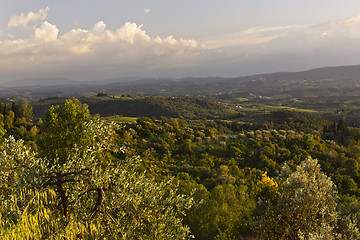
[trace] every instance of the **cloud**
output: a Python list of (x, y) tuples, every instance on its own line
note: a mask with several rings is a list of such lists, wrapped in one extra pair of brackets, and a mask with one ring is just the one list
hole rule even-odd
[(288, 30), (295, 28), (294, 26), (281, 26), (279, 27), (272, 27), (268, 28), (262, 27), (257, 27), (244, 30), (240, 32), (211, 37), (202, 40), (202, 43), (209, 47), (208, 48), (212, 49), (225, 48), (235, 46), (244, 46), (257, 45), (267, 43), (273, 40), (285, 35)]
[(35, 29), (35, 40), (38, 40), (42, 42), (47, 42), (56, 41), (58, 36), (59, 30), (56, 26), (49, 23), (45, 21), (41, 25), (41, 27)]
[(138, 25), (134, 23), (127, 22), (119, 29), (113, 34), (114, 39), (122, 40), (131, 44), (134, 44), (136, 40), (141, 42), (142, 41), (147, 41), (151, 40), (150, 36), (148, 36), (144, 30), (142, 30), (143, 25)]
[(149, 14), (151, 11), (151, 9), (145, 8), (144, 7), (144, 12), (145, 14)]
[(16, 27), (20, 26), (25, 27), (29, 27), (29, 24), (33, 22), (41, 21), (45, 20), (47, 16), (50, 9), (51, 8), (47, 7), (44, 9), (40, 9), (38, 13), (35, 13), (31, 11), (26, 15), (23, 14), (25, 13), (22, 13), (18, 16), (13, 16), (11, 17), (9, 22), (8, 23), (8, 27)]
[(238, 32), (199, 40), (199, 42), (205, 45), (210, 49), (236, 54), (240, 52), (247, 56), (249, 55), (256, 56), (274, 54), (301, 54), (316, 55), (318, 52), (327, 50), (331, 52), (336, 47), (341, 47), (343, 50), (352, 48), (356, 51), (360, 51), (360, 46), (353, 46), (354, 41), (360, 40), (360, 16), (351, 18), (311, 25), (278, 26), (276, 27), (257, 27), (248, 29)]
[(211, 49), (242, 48), (247, 48), (251, 47), (258, 48), (260, 52), (271, 51), (289, 52), (304, 51), (312, 49), (328, 47), (331, 45), (343, 44), (347, 42), (351, 42), (355, 39), (360, 40), (360, 14), (359, 16), (347, 19), (342, 19), (337, 21), (333, 21), (316, 24), (308, 25), (278, 26), (276, 27), (259, 27), (247, 29), (240, 32), (211, 38), (203, 39), (201, 42), (205, 44)]
[(256, 27), (247, 29), (234, 33), (200, 39), (197, 40), (198, 44), (204, 44), (208, 50), (202, 55), (202, 61), (198, 64), (197, 69), (207, 72), (208, 75), (227, 76), (231, 76), (253, 74), (264, 72), (305, 70), (310, 68), (334, 65), (360, 64), (360, 46), (358, 43), (360, 40), (360, 16), (350, 18), (314, 24), (304, 25), (281, 26), (269, 27)]
[[(12, 76), (17, 78), (40, 74), (74, 74), (66, 77), (80, 77), (92, 79), (99, 79), (112, 77), (136, 75), (141, 73), (160, 72), (165, 69), (179, 68), (192, 64), (194, 59), (204, 50), (204, 46), (198, 44), (195, 40), (177, 39), (173, 36), (163, 37), (157, 36), (153, 37), (147, 34), (143, 26), (135, 23), (127, 22), (117, 29), (112, 30), (107, 28), (106, 24), (102, 21), (95, 23), (93, 27), (88, 29), (75, 28), (61, 34), (57, 26), (45, 20), (48, 8), (37, 13), (21, 14), (18, 18), (12, 17), (9, 26), (31, 26), (31, 23), (36, 23), (27, 37), (17, 38), (0, 39), (0, 75), (4, 77)], [(22, 71), (25, 76), (20, 77)]]
[(65, 32), (46, 20), (49, 9), (45, 8), (37, 13), (20, 14), (17, 18), (12, 17), (8, 26), (23, 26), (28, 28), (27, 36), (15, 37), (7, 37), (10, 33), (3, 31), (0, 37), (0, 73), (1, 79), (16, 78), (39, 75), (46, 75), (59, 76), (77, 79), (95, 79), (114, 78), (124, 76), (205, 76), (211, 75), (222, 76), (233, 76), (264, 72), (287, 70), (300, 70), (314, 67), (330, 65), (355, 64), (360, 61), (360, 16), (341, 20), (310, 25), (255, 27), (233, 33), (201, 39), (182, 39), (171, 35), (164, 37), (149, 35), (142, 24), (126, 22), (117, 28), (109, 29), (104, 21), (99, 21), (89, 28), (75, 28)]

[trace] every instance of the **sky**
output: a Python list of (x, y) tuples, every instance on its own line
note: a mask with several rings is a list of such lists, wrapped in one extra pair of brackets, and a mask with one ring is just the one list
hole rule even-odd
[(167, 77), (171, 78), (192, 77), (233, 77), (253, 74), (284, 71), (297, 71), (326, 66), (353, 65), (360, 64), (360, 0), (304, 0), (300, 1), (278, 0), (109, 0), (98, 1), (88, 0), (0, 0), (0, 83), (17, 79), (32, 78), (65, 78), (81, 81), (89, 81), (120, 78), (146, 78)]

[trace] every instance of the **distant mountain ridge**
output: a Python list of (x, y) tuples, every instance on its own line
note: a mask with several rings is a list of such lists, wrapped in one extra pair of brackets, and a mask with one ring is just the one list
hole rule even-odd
[(311, 96), (332, 95), (336, 96), (345, 95), (360, 95), (360, 65), (354, 65), (352, 66), (344, 66), (326, 67), (297, 72), (279, 72), (231, 78), (214, 77), (198, 78), (180, 78), (176, 79), (164, 78), (147, 78), (149, 79), (129, 78), (109, 79), (107, 80), (86, 82), (75, 81), (63, 78), (41, 78), (23, 79), (2, 84), (0, 91), (0, 97), (23, 97), (31, 99), (37, 99), (56, 96), (59, 97), (70, 97), (87, 96), (95, 94), (100, 91), (106, 92), (109, 94), (140, 94), (157, 95), (180, 96), (211, 96), (215, 98), (238, 97), (259, 96), (277, 98), (281, 98), (303, 96)]

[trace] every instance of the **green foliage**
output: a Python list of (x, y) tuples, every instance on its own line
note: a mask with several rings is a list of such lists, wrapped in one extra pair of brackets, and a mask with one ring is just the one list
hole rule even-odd
[(74, 153), (77, 148), (83, 150), (90, 146), (93, 141), (93, 136), (86, 131), (86, 124), (91, 122), (92, 118), (86, 105), (82, 105), (76, 98), (71, 100), (66, 100), (63, 106), (53, 106), (45, 113), (38, 140), (38, 145), (42, 156), (53, 160), (58, 159), (62, 163), (66, 163)]
[[(228, 121), (192, 120), (162, 118), (160, 121), (146, 118), (140, 118), (136, 122), (128, 123), (125, 127), (118, 131), (118, 144), (127, 146), (125, 152), (119, 155), (124, 156), (140, 155), (149, 172), (161, 175), (170, 173), (176, 175), (180, 172), (186, 172), (194, 180), (210, 189), (220, 183), (239, 183), (239, 175), (232, 170), (235, 166), (239, 169), (254, 168), (267, 172), (269, 177), (274, 177), (286, 161), (293, 168), (308, 156), (317, 158), (323, 170), (334, 182), (338, 186), (338, 190), (341, 195), (346, 194), (360, 196), (358, 183), (360, 179), (359, 164), (360, 148), (357, 141), (353, 140), (349, 146), (340, 146), (333, 141), (323, 140), (317, 135), (289, 130), (243, 130), (240, 124)], [(230, 171), (225, 171), (226, 165)]]
[(351, 203), (346, 203), (341, 206), (340, 211), (340, 217), (338, 223), (338, 232), (340, 232), (342, 239), (360, 239), (360, 204), (352, 199)]
[[(4, 118), (4, 125), (5, 129), (9, 130), (13, 128), (13, 124), (15, 120), (15, 115), (13, 111), (11, 110), (7, 110), (9, 111), (5, 111)], [(8, 107), (4, 108), (7, 109), (7, 108)]]
[[(48, 238), (53, 239), (50, 234), (53, 230), (58, 228), (57, 224), (54, 221), (51, 225), (51, 218), (54, 218), (50, 210), (47, 206), (47, 203), (55, 200), (55, 192), (50, 190), (43, 191), (32, 190), (25, 188), (16, 193), (19, 195), (13, 194), (10, 199), (6, 199), (0, 204), (1, 208), (0, 215), (0, 238), (5, 240), (22, 239), (33, 239)], [(1, 194), (2, 198), (5, 194)], [(8, 197), (10, 196), (6, 195), (4, 196)]]
[(281, 111), (276, 111), (272, 112), (273, 120), (277, 129), (283, 129), (297, 131), (301, 131), (309, 133), (316, 131), (320, 132), (324, 126), (329, 123), (317, 115), (304, 112), (284, 110), (279, 110)]
[(319, 164), (316, 160), (309, 157), (298, 165), (295, 172), (291, 172), (287, 164), (283, 167), (281, 174), (282, 179), (282, 192), (279, 197), (277, 204), (267, 210), (265, 219), (261, 228), (265, 237), (272, 239), (297, 239), (299, 235), (307, 237), (314, 235), (323, 234), (334, 235), (333, 230), (336, 225), (338, 215), (336, 210), (337, 202), (336, 203), (337, 194), (334, 183), (325, 174), (321, 172)]
[(323, 132), (323, 138), (333, 140), (342, 145), (349, 145), (353, 144), (354, 139), (355, 141), (360, 139), (358, 131), (355, 130), (351, 131), (350, 130), (347, 125), (346, 120), (342, 117), (338, 122), (338, 123), (335, 122), (332, 124), (324, 127)]
[(33, 114), (32, 107), (27, 100), (23, 99), (22, 99), (13, 104), (12, 110), (15, 112), (15, 117), (18, 118), (25, 118), (26, 121), (29, 122), (33, 120)]
[(4, 128), (4, 124), (0, 122), (0, 143), (4, 142), (3, 141), (3, 138), (6, 133), (6, 130)]
[(96, 239), (100, 238), (109, 239), (170, 239), (185, 239), (190, 238), (190, 229), (183, 225), (181, 216), (192, 204), (191, 199), (176, 193), (176, 188), (171, 180), (165, 180), (159, 183), (147, 178), (144, 172), (139, 172), (139, 161), (136, 157), (110, 165), (102, 158), (104, 151), (109, 148), (109, 138), (113, 133), (111, 126), (98, 122), (87, 126), (87, 132), (93, 137), (99, 137), (97, 143), (90, 148), (74, 150), (66, 162), (38, 157), (24, 145), (23, 141), (17, 141), (10, 137), (4, 146), (4, 151), (0, 153), (0, 196), (2, 200), (0, 204), (0, 236), (4, 239), (20, 239), (27, 235), (33, 239)]
[[(182, 117), (190, 119), (200, 119), (204, 118), (213, 119), (221, 119), (234, 116), (238, 111), (238, 109), (222, 104), (213, 101), (191, 97), (176, 97), (154, 96), (132, 95), (125, 97), (114, 97), (108, 96), (96, 97), (80, 98), (81, 102), (88, 105), (90, 110), (94, 114), (99, 114), (102, 116), (106, 116), (119, 115), (131, 117), (147, 117), (151, 118), (172, 117)], [(49, 99), (33, 104), (35, 116), (41, 117), (45, 109), (51, 106), (51, 104), (62, 104), (63, 99)]]
[[(18, 139), (23, 139), (27, 141), (34, 141), (36, 133), (36, 129), (30, 130), (34, 127), (32, 121), (33, 120), (32, 113), (32, 109), (29, 103), (25, 100), (17, 101), (18, 105), (14, 100), (12, 103), (11, 111), (7, 103), (0, 103), (0, 128), (4, 128), (7, 136), (11, 135)], [(4, 132), (0, 130), (0, 136), (2, 136)]]
[(220, 185), (212, 189), (208, 198), (207, 197), (196, 211), (196, 222), (192, 229), (197, 239), (214, 239), (215, 237), (220, 238), (220, 236), (224, 237), (225, 233), (233, 238), (240, 235), (249, 234), (250, 230), (249, 227), (252, 211), (255, 211), (255, 200), (249, 197), (246, 186), (236, 186), (229, 184), (227, 185)]
[[(32, 238), (65, 239), (182, 239), (190, 237), (190, 228), (196, 239), (239, 239), (257, 237), (268, 239), (359, 239), (360, 220), (358, 203), (360, 196), (360, 130), (347, 127), (345, 120), (333, 125), (312, 114), (292, 111), (262, 112), (255, 110), (238, 115), (239, 119), (255, 120), (252, 124), (219, 119), (232, 112), (231, 107), (222, 112), (220, 105), (207, 101), (185, 98), (130, 96), (103, 97), (81, 99), (96, 109), (112, 112), (118, 106), (121, 111), (138, 112), (147, 116), (169, 116), (173, 117), (149, 118), (106, 117), (106, 123), (89, 114), (89, 110), (76, 99), (70, 100), (56, 99), (64, 105), (51, 107), (47, 112), (44, 120), (34, 124), (24, 118), (16, 118), (6, 104), (0, 104), (0, 130), (3, 122), (8, 135), (15, 135), (7, 140), (0, 153), (0, 198), (7, 200), (0, 203), (0, 238), (9, 239), (23, 238), (22, 232), (28, 233)], [(118, 127), (109, 121), (126, 121), (126, 126)], [(30, 152), (29, 147), (36, 151), (35, 137), (39, 146), (39, 152)], [(178, 183), (172, 180), (170, 176), (176, 176)], [(259, 229), (259, 237), (253, 234)], [(260, 125), (260, 121), (269, 123)]]

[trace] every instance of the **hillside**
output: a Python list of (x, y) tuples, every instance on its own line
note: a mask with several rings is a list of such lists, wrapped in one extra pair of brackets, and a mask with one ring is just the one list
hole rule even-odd
[[(190, 119), (211, 118), (209, 119), (226, 118), (230, 118), (235, 117), (238, 111), (235, 107), (228, 106), (208, 100), (188, 97), (172, 97), (150, 96), (139, 96), (131, 95), (126, 96), (120, 96), (84, 97), (79, 99), (81, 102), (87, 104), (91, 113), (94, 114), (99, 114), (102, 116), (118, 115), (130, 117), (148, 117), (152, 118), (169, 117), (182, 117)], [(45, 110), (49, 108), (49, 106), (62, 104), (65, 99), (56, 99), (46, 99), (32, 104), (35, 117), (41, 117)]]
[(360, 96), (360, 65), (352, 66), (327, 67), (298, 72), (284, 72), (264, 74), (232, 78), (209, 77), (205, 78), (158, 79), (118, 79), (90, 82), (84, 82), (78, 83), (68, 80), (59, 81), (56, 86), (51, 86), (51, 84), (38, 86), (38, 82), (44, 82), (44, 79), (35, 81), (34, 79), (28, 81), (22, 80), (26, 85), (13, 87), (4, 83), (0, 89), (0, 98), (11, 97), (22, 97), (35, 100), (50, 97), (70, 97), (91, 96), (100, 91), (106, 91), (109, 95), (126, 94), (140, 94), (155, 95), (178, 96), (206, 96), (215, 99), (232, 99), (238, 97), (250, 97), (248, 96), (280, 98), (319, 96)]

